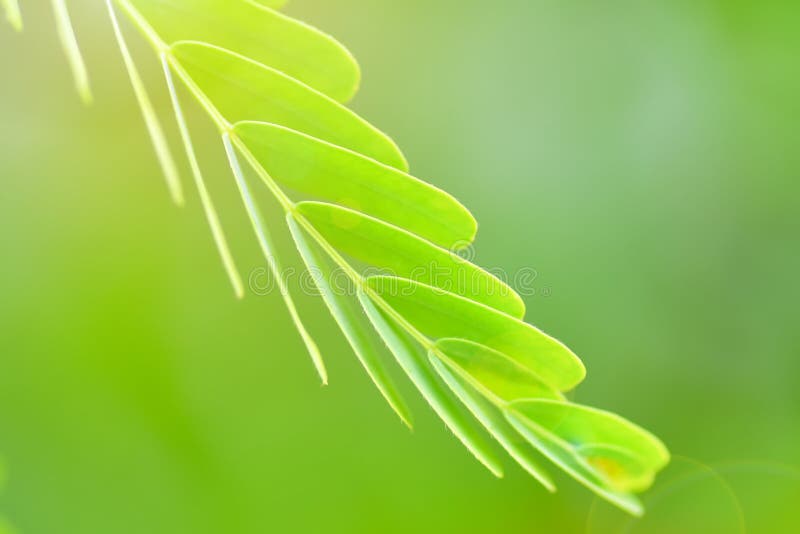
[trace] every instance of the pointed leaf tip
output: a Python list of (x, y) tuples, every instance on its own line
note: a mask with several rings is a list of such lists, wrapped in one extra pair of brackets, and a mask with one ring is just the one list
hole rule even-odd
[(346, 291), (341, 291), (331, 286), (335, 274), (330, 262), (318, 245), (314, 246), (298, 223), (290, 212), (287, 216), (287, 223), (298, 250), (318, 289), (325, 304), (370, 378), (386, 401), (407, 427), (412, 428), (412, 416), (404, 398), (400, 394), (382, 360), (381, 355), (373, 339), (374, 334), (366, 323), (366, 319), (351, 295)]
[(656, 473), (666, 465), (669, 455), (662, 443), (648, 432), (614, 414), (588, 407), (567, 402), (541, 399), (528, 399), (511, 403), (506, 411), (506, 418), (526, 439), (552, 461), (581, 483), (605, 499), (636, 516), (643, 514), (643, 505), (633, 494), (643, 491), (651, 484)]
[(274, 252), (275, 248), (272, 243), (272, 239), (254, 198), (251, 193), (237, 156), (236, 150), (232, 144), (230, 134), (226, 131), (222, 136), (222, 141), (234, 178), (245, 208), (263, 255), (270, 271), (275, 280), (285, 305), (296, 328), (304, 343), (323, 384), (327, 384), (327, 373), (323, 359), (318, 347), (303, 323), (287, 285), (278, 258)]
[(540, 466), (538, 461), (534, 458), (532, 449), (507, 422), (498, 408), (492, 405), (474, 386), (454, 372), (445, 361), (441, 348), (436, 347), (429, 356), (434, 367), (445, 382), (454, 393), (484, 427), (517, 463), (546, 488), (551, 493), (555, 491), (555, 485), (547, 471)]
[(426, 354), (410, 337), (382, 312), (362, 288), (358, 288), (358, 297), (364, 310), (375, 328), (394, 356), (398, 363), (434, 411), (474, 457), (499, 479), (503, 476), (503, 468), (493, 449), (471, 419), (446, 391), (434, 373)]

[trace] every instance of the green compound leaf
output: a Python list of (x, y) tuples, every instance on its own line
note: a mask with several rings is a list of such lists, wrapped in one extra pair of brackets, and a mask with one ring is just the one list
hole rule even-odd
[(231, 0), (129, 0), (167, 45), (186, 40), (206, 42), (232, 51), (274, 68), (312, 87), (338, 101), (345, 102), (355, 94), (360, 80), (360, 72), (357, 63), (347, 49), (331, 37), (308, 25), (275, 11), (269, 7), (280, 7), (285, 1), (256, 2)]
[(525, 311), (524, 303), (514, 290), (491, 274), (458, 256), (455, 252), (443, 249), (407, 231), (359, 212), (333, 204), (317, 202), (300, 202), (296, 208), (332, 246), (350, 256), (391, 275), (407, 278), (435, 286), (445, 291), (453, 292), (518, 317), (523, 316)]
[[(113, 6), (119, 7), (155, 49), (164, 68), (184, 148), (220, 253), (238, 296), (243, 289), (203, 179), (174, 85), (181, 82), (218, 128), (257, 240), (274, 275), (280, 274), (280, 265), (238, 160), (240, 154), (283, 208), (294, 242), (313, 276), (329, 310), (375, 385), (404, 422), (410, 426), (410, 414), (375, 346), (381, 339), (427, 402), (470, 452), (494, 474), (502, 477), (502, 467), (480, 425), (527, 471), (552, 491), (553, 482), (534, 457), (536, 449), (599, 495), (632, 514), (642, 514), (642, 506), (633, 494), (647, 489), (670, 458), (664, 445), (649, 433), (613, 414), (566, 402), (562, 395), (584, 379), (584, 365), (565, 345), (522, 321), (526, 309), (520, 296), (490, 273), (457, 256), (456, 252), (473, 241), (478, 226), (469, 211), (448, 194), (407, 174), (409, 164), (389, 137), (341, 104), (353, 95), (359, 83), (359, 68), (345, 47), (318, 30), (273, 11), (284, 4), (284, 0), (107, 0), (116, 37), (175, 202), (182, 202), (181, 185), (166, 140), (122, 34)], [(88, 81), (62, 0), (52, 0), (81, 95), (88, 99)], [(324, 382), (327, 376), (320, 353), (304, 325), (284, 283), (279, 282), (281, 296)], [(0, 0), (12, 25), (22, 28), (16, 0)], [(358, 302), (334, 282), (334, 274), (345, 276), (348, 286), (356, 289)], [(367, 276), (364, 267), (390, 272), (391, 276)]]
[(616, 415), (592, 408), (565, 402), (541, 399), (519, 400), (508, 407), (507, 417), (510, 423), (545, 455), (579, 481), (603, 497), (638, 516), (643, 512), (641, 505), (630, 493), (643, 491), (651, 485), (656, 472), (664, 467), (669, 461), (669, 454), (663, 444), (648, 432)]
[(332, 287), (334, 268), (319, 250), (307, 237), (297, 224), (292, 215), (288, 213), (287, 220), (291, 234), (304, 261), (311, 273), (324, 301), (368, 375), (392, 408), (407, 426), (413, 427), (412, 417), (404, 399), (397, 389), (382, 361), (379, 349), (373, 341), (374, 335), (366, 321), (363, 313), (352, 295), (347, 295), (342, 288)]
[(559, 391), (568, 391), (578, 384), (586, 374), (582, 363), (565, 345), (528, 324), (482, 304), (436, 288), (406, 279), (379, 276), (367, 278), (368, 285), (402, 316), (426, 336), (435, 340), (445, 338), (459, 338), (479, 343), (504, 354), (528, 370), (546, 384)]
[(468, 243), (474, 239), (478, 224), (467, 209), (447, 193), (396, 169), (352, 151), (276, 124), (253, 122), (241, 122), (234, 125), (233, 131), (249, 148), (257, 160), (267, 169), (274, 180), (292, 190), (357, 210), (410, 231), (440, 246), (448, 248), (457, 243)]
[(183, 41), (171, 45), (171, 53), (182, 66), (197, 86), (229, 122), (256, 121), (278, 124), (355, 151), (406, 172), (408, 166), (400, 150), (388, 137), (341, 104), (280, 71), (224, 49), (206, 43)]

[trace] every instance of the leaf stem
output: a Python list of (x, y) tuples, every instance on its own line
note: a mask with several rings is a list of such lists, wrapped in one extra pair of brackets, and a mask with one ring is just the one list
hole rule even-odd
[(166, 48), (164, 52), (170, 65), (177, 75), (210, 117), (221, 133), (229, 132), (233, 127), (222, 115), (188, 74), (180, 63), (175, 58), (170, 48)]
[[(133, 7), (128, 0), (114, 0), (126, 13), (133, 23), (143, 34), (146, 39), (159, 55), (169, 50), (169, 46), (163, 41), (136, 8)], [(106, 0), (110, 3), (111, 0)]]
[(284, 210), (284, 214), (291, 213), (296, 214), (296, 205), (277, 184), (258, 161), (243, 141), (236, 136), (235, 132), (232, 128), (229, 133), (233, 142), (245, 158), (249, 165), (253, 168), (270, 191), (273, 194)]

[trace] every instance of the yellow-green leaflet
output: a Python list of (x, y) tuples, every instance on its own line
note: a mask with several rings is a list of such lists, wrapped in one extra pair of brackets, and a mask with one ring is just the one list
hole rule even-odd
[(399, 149), (388, 137), (347, 108), (325, 95), (271, 67), (218, 47), (199, 42), (182, 41), (172, 45), (171, 51), (198, 87), (229, 122), (252, 121), (275, 123), (352, 150), (407, 172), (408, 166)]
[(467, 209), (446, 192), (391, 167), (352, 151), (278, 125), (248, 121), (235, 124), (233, 131), (248, 147), (257, 160), (268, 170), (273, 179), (295, 191), (357, 210), (412, 232), (444, 248), (451, 248), (455, 245), (472, 242), (477, 230), (477, 223)]
[(517, 317), (522, 317), (525, 312), (524, 303), (514, 290), (491, 274), (458, 256), (455, 252), (443, 249), (402, 229), (356, 211), (331, 204), (318, 202), (303, 202), (297, 205), (298, 212), (303, 214), (328, 242), (339, 250), (356, 259), (379, 269), (379, 273), (413, 279), (468, 298)]
[(641, 506), (628, 492), (642, 492), (651, 485), (656, 472), (665, 466), (669, 460), (669, 454), (663, 444), (650, 433), (614, 414), (592, 408), (565, 402), (541, 399), (516, 401), (510, 405), (507, 414), (509, 421), (544, 454), (580, 481), (610, 500), (634, 513), (641, 513)]
[[(612, 413), (580, 405), (543, 399), (523, 400), (513, 403), (511, 410), (520, 416), (535, 422), (538, 427), (555, 435), (575, 447), (578, 453), (582, 457), (619, 489), (627, 491), (642, 491), (651, 485), (652, 479), (643, 480), (641, 476), (643, 470), (658, 470), (668, 463), (669, 455), (663, 444), (650, 433)], [(633, 467), (627, 460), (623, 462), (618, 461), (621, 453), (636, 461), (641, 467)], [(616, 450), (613, 454), (605, 455), (610, 450)]]
[(512, 426), (554, 463), (584, 485), (605, 499), (632, 514), (638, 516), (642, 515), (644, 510), (642, 505), (638, 498), (628, 493), (614, 490), (578, 457), (571, 452), (570, 448), (547, 433), (542, 432), (531, 422), (507, 413), (507, 417)]
[(335, 281), (330, 261), (310, 241), (289, 213), (287, 220), (292, 236), (304, 261), (314, 278), (314, 282), (327, 306), (370, 378), (393, 409), (407, 426), (412, 427), (412, 417), (404, 399), (397, 389), (381, 358), (379, 348), (376, 346), (373, 333), (355, 299), (355, 294), (344, 287), (332, 287)]
[(421, 283), (399, 278), (378, 276), (368, 278), (367, 283), (391, 306), (430, 339), (453, 338), (465, 339), (484, 345), (509, 357), (527, 369), (547, 385), (559, 391), (568, 391), (577, 385), (585, 376), (585, 369), (582, 363), (565, 345), (524, 322), (484, 305)]
[(340, 102), (346, 102), (356, 93), (360, 79), (360, 72), (357, 63), (345, 47), (327, 35), (310, 26), (271, 9), (282, 6), (285, 1), (254, 2), (246, 0), (129, 0), (166, 44), (187, 40), (201, 41), (227, 49), (279, 70)]

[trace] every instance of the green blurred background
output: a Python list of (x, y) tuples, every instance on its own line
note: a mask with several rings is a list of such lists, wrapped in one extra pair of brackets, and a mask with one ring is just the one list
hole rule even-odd
[[(584, 359), (590, 373), (574, 398), (621, 413), (661, 436), (677, 457), (645, 499), (649, 515), (633, 523), (560, 474), (558, 494), (549, 495), (509, 461), (505, 480), (496, 480), (472, 459), (405, 383), (417, 420), (413, 434), (400, 424), (369, 382), (319, 301), (304, 296), (299, 303), (327, 357), (332, 385), (322, 388), (277, 294), (233, 299), (194, 193), (182, 211), (171, 205), (100, 1), (84, 0), (69, 3), (93, 81), (96, 104), (85, 109), (75, 95), (47, 2), (24, 2), (25, 33), (0, 25), (0, 447), (5, 472), (0, 513), (20, 534), (344, 532), (665, 533), (800, 533), (800, 330), (798, 323), (800, 255), (800, 3), (787, 1), (615, 2), (512, 0), (294, 0), (285, 10), (330, 32), (352, 48), (365, 75), (354, 107), (403, 146), (415, 174), (447, 189), (471, 208), (481, 224), (476, 259), (486, 267), (535, 268), (537, 294), (527, 297), (528, 320), (566, 342)], [(190, 115), (206, 172), (243, 272), (259, 268), (259, 255), (212, 127), (195, 108)], [(168, 119), (170, 111), (158, 64), (127, 25), (159, 111)], [(290, 265), (296, 263), (275, 209), (271, 221)], [(170, 120), (172, 146), (180, 148)]]

